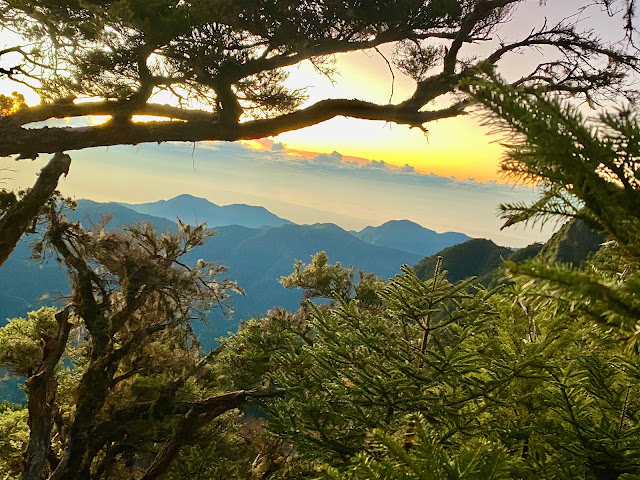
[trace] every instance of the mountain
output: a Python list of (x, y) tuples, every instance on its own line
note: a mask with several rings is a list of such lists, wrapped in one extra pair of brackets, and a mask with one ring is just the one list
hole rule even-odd
[(358, 239), (336, 225), (330, 224), (310, 225), (288, 225), (277, 227), (254, 229), (237, 226), (219, 227), (217, 236), (211, 239), (202, 247), (190, 253), (189, 261), (193, 262), (200, 258), (218, 261), (229, 268), (228, 277), (237, 281), (247, 294), (244, 298), (236, 298), (233, 303), (237, 310), (236, 318), (245, 319), (265, 313), (267, 309), (278, 306), (292, 310), (297, 309), (301, 291), (286, 290), (278, 284), (279, 278), (292, 272), (295, 259), (309, 263), (311, 256), (321, 250), (326, 252), (331, 263), (339, 262), (345, 266), (352, 265), (387, 279), (398, 273), (402, 264), (415, 264), (421, 257), (410, 253), (369, 244)]
[(447, 248), (434, 255), (424, 258), (414, 268), (420, 279), (426, 279), (432, 277), (438, 256), (443, 257), (442, 268), (448, 271), (448, 280), (454, 283), (471, 276), (476, 276), (480, 282), (487, 286), (493, 285), (500, 281), (501, 274), (499, 270), (506, 260), (518, 262), (533, 258), (547, 264), (555, 262), (568, 263), (578, 266), (588, 258), (589, 254), (597, 251), (604, 240), (603, 236), (591, 230), (581, 221), (573, 219), (563, 225), (545, 244), (535, 243), (521, 249), (513, 251), (508, 248), (499, 246), (490, 240), (482, 239), (473, 239), (464, 243)]
[(84, 228), (91, 228), (91, 223), (95, 224), (99, 222), (101, 217), (108, 216), (111, 218), (107, 226), (110, 228), (115, 228), (124, 225), (134, 224), (138, 222), (147, 222), (151, 224), (160, 232), (174, 232), (178, 230), (175, 221), (170, 221), (164, 218), (152, 215), (142, 214), (121, 204), (113, 202), (107, 203), (100, 203), (85, 199), (77, 200), (77, 209), (65, 213), (72, 221), (80, 221)]
[[(185, 260), (193, 265), (199, 257), (228, 266), (228, 278), (236, 280), (246, 292), (245, 297), (234, 295), (230, 303), (237, 310), (231, 319), (226, 319), (218, 308), (212, 310), (210, 317), (211, 329), (201, 324), (195, 327), (206, 349), (214, 344), (214, 338), (236, 329), (239, 321), (249, 319), (253, 315), (264, 315), (268, 309), (278, 306), (292, 310), (297, 309), (301, 296), (301, 291), (285, 290), (278, 281), (281, 276), (291, 273), (295, 259), (308, 263), (312, 255), (321, 250), (326, 251), (332, 263), (339, 261), (345, 266), (353, 265), (387, 279), (397, 273), (401, 264), (416, 264), (422, 257), (408, 252), (365, 243), (334, 224), (300, 225), (289, 224), (275, 227), (250, 228), (236, 225), (217, 227), (217, 234), (200, 247), (189, 253)], [(30, 261), (30, 237), (19, 243), (12, 255), (0, 268), (0, 319), (25, 315), (27, 311), (51, 304), (54, 299), (70, 292), (66, 271), (53, 259), (43, 262)], [(137, 213), (121, 205), (111, 203), (103, 204), (83, 200), (78, 202), (78, 209), (68, 215), (88, 225), (88, 215), (94, 223), (103, 215), (115, 212), (108, 226), (113, 229), (128, 222), (149, 221), (162, 231), (177, 229), (177, 225), (165, 219)]]
[(593, 231), (580, 220), (572, 219), (563, 225), (546, 243), (538, 255), (539, 259), (548, 263), (553, 262), (570, 263), (576, 266), (580, 265), (587, 258), (589, 254), (597, 251), (605, 240), (604, 236), (598, 233)]
[(408, 220), (393, 220), (376, 227), (367, 227), (360, 231), (353, 233), (356, 237), (368, 243), (405, 251), (423, 256), (429, 256), (447, 247), (468, 241), (472, 238), (462, 233), (450, 232), (440, 233), (430, 230)]
[(122, 205), (139, 213), (164, 218), (176, 222), (177, 217), (186, 223), (191, 224), (207, 222), (210, 227), (233, 225), (239, 225), (251, 228), (257, 228), (265, 226), (279, 226), (293, 223), (288, 220), (279, 217), (260, 206), (253, 206), (242, 204), (223, 206), (216, 205), (203, 198), (195, 197), (187, 194), (183, 194), (168, 200), (162, 200), (154, 202), (138, 204), (130, 204), (122, 203)]
[(486, 284), (490, 282), (494, 272), (503, 264), (503, 259), (508, 258), (512, 253), (511, 249), (496, 245), (493, 241), (485, 239), (472, 239), (467, 242), (444, 249), (437, 254), (424, 258), (414, 268), (418, 276), (422, 279), (427, 279), (433, 276), (438, 256), (442, 256), (442, 269), (448, 272), (447, 278), (450, 282), (454, 283), (472, 276), (477, 276), (479, 281)]
[(236, 312), (231, 322), (225, 322), (218, 316), (219, 331), (217, 335), (224, 334), (229, 330), (235, 330), (238, 321), (262, 315), (270, 308), (279, 307), (296, 311), (301, 298), (301, 291), (284, 289), (279, 283), (279, 278), (292, 272), (294, 261), (299, 260), (308, 263), (312, 255), (322, 250), (326, 252), (331, 263), (339, 262), (345, 266), (352, 265), (387, 279), (399, 272), (401, 264), (413, 264), (420, 257), (409, 253), (365, 243), (334, 224), (292, 225), (255, 229), (238, 226), (219, 227), (217, 235), (200, 248), (191, 252), (186, 260), (193, 262), (200, 258), (216, 261), (228, 267), (228, 277), (237, 281), (245, 291), (245, 297), (234, 297), (233, 302)]

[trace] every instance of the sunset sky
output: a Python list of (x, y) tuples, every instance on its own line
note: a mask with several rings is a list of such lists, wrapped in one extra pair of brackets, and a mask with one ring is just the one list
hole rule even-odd
[[(529, 188), (507, 186), (498, 171), (502, 148), (473, 115), (428, 124), (429, 136), (416, 129), (380, 122), (337, 118), (315, 126), (257, 141), (232, 144), (219, 143), (146, 145), (135, 147), (112, 147), (70, 152), (73, 160), (70, 175), (59, 184), (63, 194), (100, 201), (147, 202), (187, 193), (205, 197), (218, 204), (245, 203), (264, 206), (275, 213), (298, 223), (332, 222), (348, 229), (360, 229), (367, 225), (378, 225), (388, 220), (407, 218), (437, 231), (459, 231), (474, 236), (488, 237), (508, 246), (519, 246), (549, 237), (550, 230), (499, 230), (500, 221), (496, 217), (497, 204), (504, 201), (532, 200), (535, 196)], [(336, 56), (337, 75), (332, 81), (315, 73), (308, 62), (289, 68), (288, 86), (307, 89), (310, 104), (322, 98), (356, 98), (384, 103), (389, 101), (393, 85), (393, 103), (403, 100), (412, 92), (412, 81), (395, 70), (394, 81), (384, 58), (376, 50)], [(549, 17), (549, 22), (565, 17), (586, 2), (575, 0), (549, 0), (544, 7), (536, 0), (532, 0), (519, 7), (511, 22), (505, 23), (496, 34), (496, 41), (516, 39)], [(33, 183), (35, 173), (44, 165), (44, 160), (16, 162), (0, 158), (4, 187), (25, 188)], [(548, 52), (541, 50), (508, 56), (500, 66), (502, 74), (510, 77), (544, 60)], [(611, 20), (595, 10), (587, 10), (579, 19), (585, 27), (594, 24), (605, 38), (621, 38), (623, 34), (620, 22)], [(4, 83), (0, 84), (0, 93), (9, 93), (17, 87)], [(481, 53), (488, 45), (467, 50), (467, 56)], [(37, 98), (25, 92), (29, 104), (39, 103)], [(381, 47), (382, 54), (390, 55), (391, 48)]]

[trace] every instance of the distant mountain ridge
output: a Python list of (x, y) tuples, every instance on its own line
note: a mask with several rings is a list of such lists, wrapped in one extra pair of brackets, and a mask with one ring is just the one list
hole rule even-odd
[(95, 224), (99, 222), (102, 217), (110, 217), (109, 226), (113, 228), (125, 225), (134, 224), (138, 222), (147, 222), (153, 225), (158, 232), (177, 231), (177, 226), (176, 222), (160, 217), (137, 212), (121, 204), (113, 202), (107, 203), (102, 203), (84, 199), (76, 200), (78, 209), (64, 213), (72, 220), (81, 222), (85, 228), (90, 228), (91, 223)]
[[(198, 330), (205, 348), (213, 346), (214, 338), (235, 330), (239, 321), (262, 315), (275, 306), (296, 310), (301, 297), (301, 291), (285, 290), (279, 283), (279, 277), (291, 273), (295, 259), (308, 263), (312, 255), (322, 250), (326, 251), (332, 263), (339, 261), (345, 266), (352, 265), (386, 278), (398, 273), (402, 264), (414, 265), (422, 256), (407, 252), (366, 243), (334, 224), (297, 225), (290, 223), (281, 226), (252, 228), (235, 225), (216, 227), (217, 235), (189, 254), (185, 260), (192, 264), (202, 258), (225, 265), (229, 270), (226, 276), (237, 281), (246, 293), (245, 297), (234, 295), (230, 304), (237, 309), (233, 319), (225, 319), (217, 308), (212, 311), (213, 332), (201, 325)], [(70, 292), (66, 271), (52, 259), (42, 263), (30, 260), (30, 244), (33, 237), (27, 237), (20, 242), (11, 256), (0, 268), (0, 325), (7, 318), (26, 315), (28, 311), (52, 304), (55, 298)], [(86, 228), (108, 215), (112, 217), (107, 229), (142, 221), (150, 222), (160, 231), (177, 231), (177, 225), (167, 219), (138, 213), (120, 204), (95, 202), (87, 200), (79, 200), (77, 210), (67, 213), (72, 220), (81, 221)]]
[[(209, 227), (216, 228), (224, 226), (237, 225), (250, 228), (277, 227), (294, 223), (274, 214), (263, 207), (240, 204), (219, 206), (206, 199), (187, 194), (183, 194), (170, 199), (138, 204), (119, 203), (114, 205), (125, 207), (138, 213), (166, 219), (176, 223), (177, 217), (189, 224), (207, 222)], [(438, 233), (408, 220), (393, 220), (376, 227), (369, 226), (360, 231), (348, 231), (355, 237), (367, 243), (378, 246), (392, 248), (424, 257), (437, 252), (447, 247), (468, 241), (472, 238), (462, 233), (452, 232)]]
[(445, 248), (471, 240), (471, 237), (461, 233), (453, 232), (438, 233), (408, 220), (391, 220), (377, 227), (367, 227), (360, 231), (353, 233), (356, 237), (368, 243), (375, 245), (393, 248), (424, 256), (429, 256)]
[(139, 213), (159, 217), (175, 222), (178, 217), (187, 224), (207, 222), (209, 227), (216, 227), (232, 225), (238, 225), (253, 228), (269, 226), (280, 226), (293, 223), (274, 214), (263, 207), (243, 204), (235, 204), (224, 206), (219, 206), (205, 199), (187, 194), (183, 194), (167, 200), (137, 204), (120, 203), (120, 205)]

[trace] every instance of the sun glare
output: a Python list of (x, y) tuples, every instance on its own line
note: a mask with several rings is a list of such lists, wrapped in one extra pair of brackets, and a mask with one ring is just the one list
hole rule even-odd
[[(503, 150), (474, 117), (461, 117), (434, 122), (427, 124), (428, 135), (417, 129), (380, 122), (350, 119), (339, 117), (315, 126), (285, 133), (273, 138), (273, 142), (284, 143), (287, 152), (300, 154), (305, 156), (338, 151), (347, 162), (357, 158), (358, 163), (375, 160), (401, 167), (408, 164), (420, 172), (465, 179), (471, 177), (482, 181), (502, 180), (497, 167)], [(319, 73), (309, 61), (290, 68), (287, 83), (290, 88), (306, 88), (308, 95), (307, 106), (324, 98), (351, 98), (384, 103), (391, 99), (393, 103), (398, 102), (410, 95), (414, 86), (413, 81), (394, 68), (392, 75), (385, 58), (390, 58), (391, 52), (383, 48), (380, 52), (373, 50), (337, 55), (333, 66), (336, 72), (330, 79)]]

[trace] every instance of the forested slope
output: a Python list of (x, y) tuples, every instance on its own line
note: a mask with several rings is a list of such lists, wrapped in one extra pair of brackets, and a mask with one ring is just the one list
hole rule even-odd
[(451, 282), (456, 282), (472, 276), (477, 277), (479, 282), (486, 286), (493, 286), (507, 279), (503, 267), (506, 261), (519, 263), (534, 258), (543, 264), (552, 264), (556, 262), (579, 266), (592, 254), (597, 252), (604, 240), (604, 236), (591, 230), (581, 221), (572, 219), (567, 222), (544, 244), (536, 243), (517, 250), (499, 246), (487, 239), (475, 239), (444, 249), (436, 254), (422, 259), (414, 268), (418, 276), (422, 279), (427, 279), (432, 276), (439, 257), (442, 257), (441, 268), (449, 273), (447, 277)]

